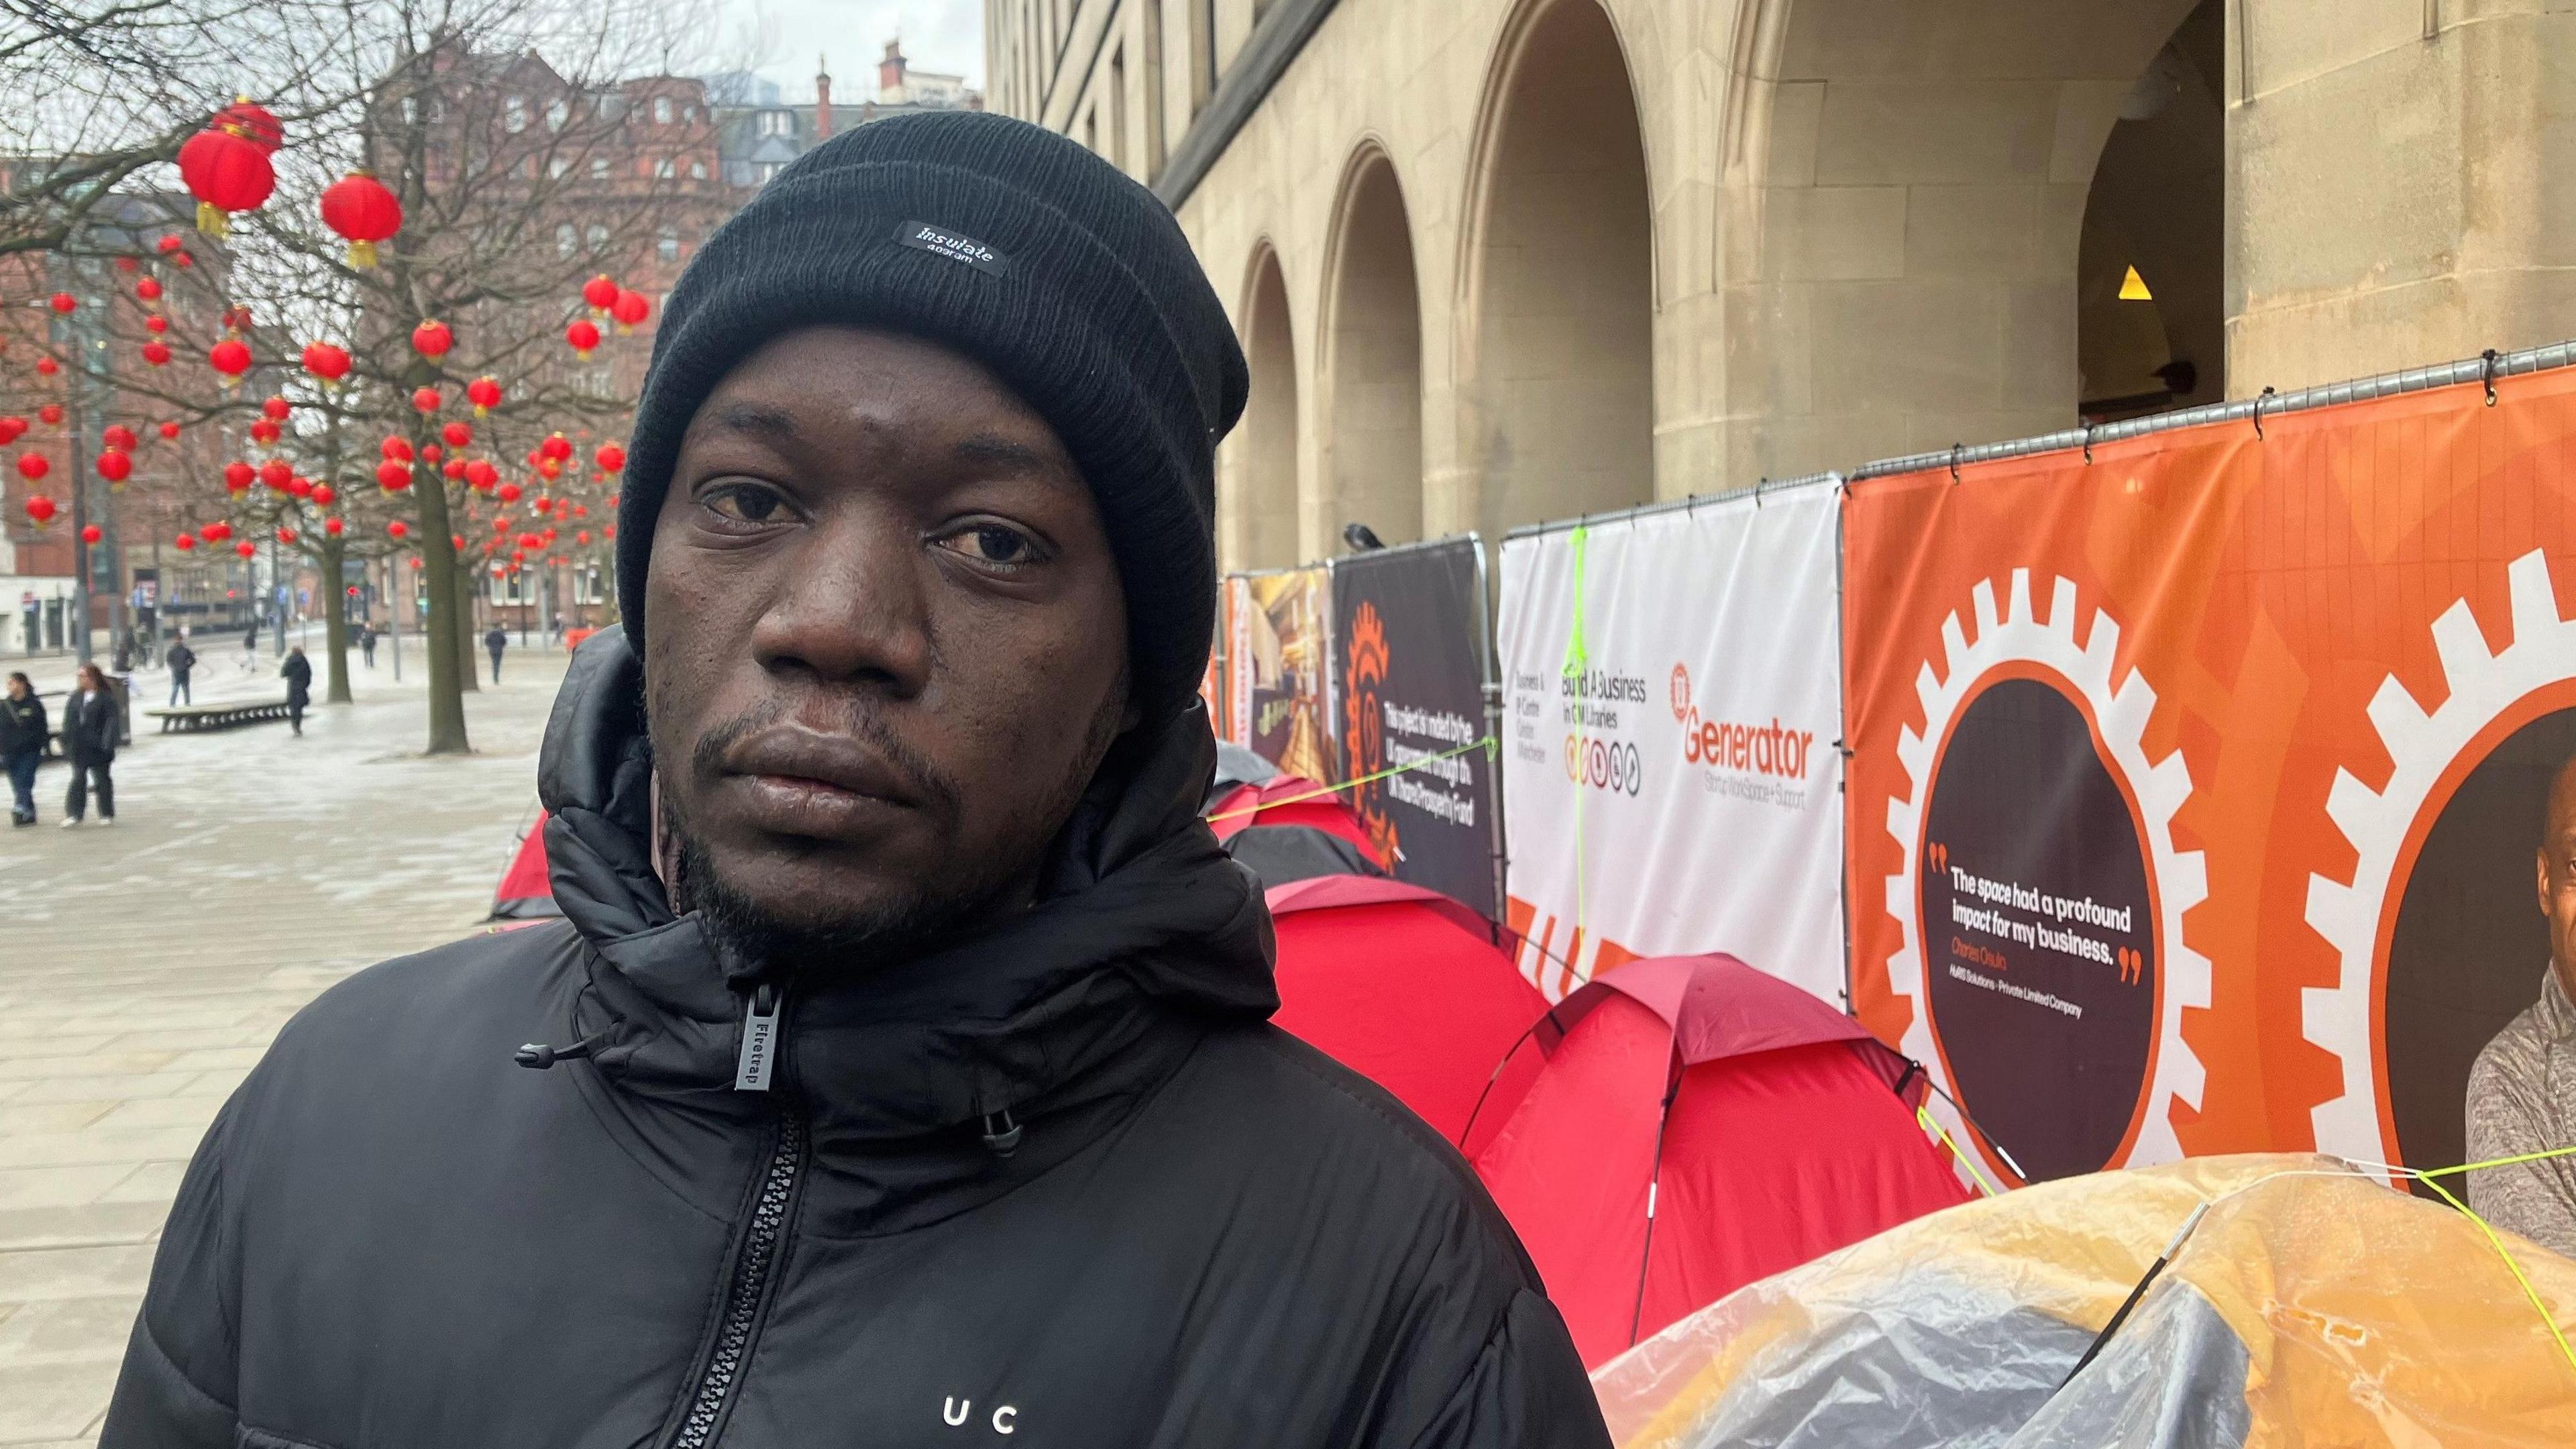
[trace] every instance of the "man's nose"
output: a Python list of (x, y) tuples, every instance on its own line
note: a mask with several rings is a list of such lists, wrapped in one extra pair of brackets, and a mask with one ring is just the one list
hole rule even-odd
[(925, 687), (933, 652), (927, 612), (923, 546), (908, 526), (881, 517), (855, 512), (818, 520), (787, 567), (784, 578), (757, 623), (753, 638), (755, 657), (766, 670), (809, 673), (822, 681), (871, 683), (906, 697)]

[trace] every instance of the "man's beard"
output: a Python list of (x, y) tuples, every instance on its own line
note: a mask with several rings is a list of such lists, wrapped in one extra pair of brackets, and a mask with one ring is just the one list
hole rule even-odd
[[(1126, 691), (1123, 680), (1091, 727), (1074, 766), (1027, 818), (1044, 826), (981, 859), (960, 859), (947, 879), (913, 881), (891, 897), (827, 920), (791, 920), (772, 910), (725, 872), (692, 829), (666, 777), (659, 794), (659, 823), (675, 866), (669, 884), (675, 911), (700, 913), (703, 928), (733, 971), (856, 974), (910, 959), (989, 924), (1015, 906), (1082, 797), (1118, 731)], [(922, 760), (871, 715), (859, 713), (852, 731), (876, 746), (927, 795), (950, 803), (959, 798), (958, 786)], [(709, 730), (694, 747), (688, 768), (699, 781), (717, 777), (724, 751), (741, 738), (773, 722), (780, 711), (760, 711)]]

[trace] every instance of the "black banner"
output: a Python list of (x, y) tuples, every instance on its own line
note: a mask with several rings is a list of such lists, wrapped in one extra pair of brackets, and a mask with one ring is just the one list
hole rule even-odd
[(1494, 920), (1501, 916), (1495, 881), (1494, 768), (1481, 742), (1487, 732), (1483, 685), (1482, 597), (1475, 538), (1337, 558), (1331, 566), (1334, 666), (1338, 686), (1340, 753), (1352, 780), (1420, 761), (1417, 767), (1357, 786), (1350, 793), (1352, 806), (1400, 879), (1445, 893)]

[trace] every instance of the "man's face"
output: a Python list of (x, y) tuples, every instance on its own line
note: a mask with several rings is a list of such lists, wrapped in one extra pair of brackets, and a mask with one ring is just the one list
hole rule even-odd
[(744, 360), (706, 397), (684, 435), (654, 536), (646, 592), (647, 700), (666, 823), (679, 840), (681, 905), (767, 957), (838, 959), (876, 946), (892, 950), (1029, 901), (1044, 852), (1126, 716), (1126, 624), (1120, 579), (1091, 494), (1049, 426), (980, 365), (926, 341), (837, 326), (787, 333)]
[(2539, 905), (2548, 920), (2553, 967), (2562, 990), (2576, 1000), (2576, 758), (2571, 758), (2554, 777), (2547, 802), (2542, 844), (2538, 856)]

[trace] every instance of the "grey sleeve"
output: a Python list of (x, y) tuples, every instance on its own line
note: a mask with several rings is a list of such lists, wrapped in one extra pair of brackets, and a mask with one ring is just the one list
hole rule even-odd
[[(2491, 1160), (2576, 1144), (2551, 1139), (2545, 1087), (2546, 1062), (2521, 1059), (2501, 1037), (2474, 1063), (2466, 1096), (2466, 1148), (2469, 1161)], [(2479, 1170), (2467, 1175), (2465, 1198), (2475, 1212), (2496, 1227), (2512, 1231), (2562, 1255), (2576, 1256), (2576, 1159), (2562, 1158)]]

